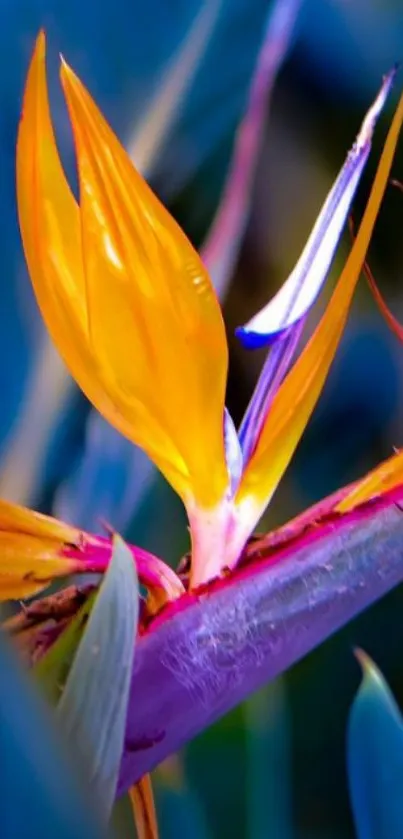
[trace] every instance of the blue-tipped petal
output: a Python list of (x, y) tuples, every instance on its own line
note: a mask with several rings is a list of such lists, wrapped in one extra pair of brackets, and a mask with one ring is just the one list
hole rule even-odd
[(242, 475), (243, 467), (243, 456), (240, 443), (236, 429), (229, 411), (225, 407), (224, 414), (224, 440), (226, 459), (230, 480), (231, 491), (232, 495), (236, 492)]
[(324, 204), (301, 256), (290, 276), (272, 300), (244, 326), (236, 329), (236, 335), (247, 348), (260, 347), (271, 343), (283, 335), (308, 312), (317, 297), (326, 278), (358, 184), (369, 154), (374, 127), (390, 91), (397, 69), (396, 65), (384, 79), (378, 95), (366, 115), (357, 138)]

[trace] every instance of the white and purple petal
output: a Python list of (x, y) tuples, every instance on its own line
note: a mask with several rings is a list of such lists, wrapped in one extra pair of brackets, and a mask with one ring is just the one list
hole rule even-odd
[(274, 397), (284, 378), (291, 364), (297, 349), (305, 323), (306, 318), (303, 317), (283, 334), (283, 339), (272, 346), (269, 352), (241, 424), (238, 435), (244, 464), (248, 462), (253, 452)]
[(284, 336), (291, 327), (307, 314), (315, 301), (327, 276), (353, 199), (370, 151), (373, 130), (392, 86), (397, 67), (394, 67), (384, 79), (380, 90), (374, 102), (366, 115), (357, 138), (323, 206), (299, 261), (286, 281), (272, 300), (244, 326), (237, 329), (236, 333), (244, 345), (249, 348), (265, 346)]
[(230, 481), (231, 495), (234, 495), (239, 485), (243, 469), (243, 454), (237, 432), (231, 416), (227, 408), (224, 409), (224, 440), (226, 459)]

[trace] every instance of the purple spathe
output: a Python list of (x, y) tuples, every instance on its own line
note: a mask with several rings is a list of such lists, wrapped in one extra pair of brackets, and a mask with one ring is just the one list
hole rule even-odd
[(143, 775), (264, 684), (285, 670), (361, 611), (403, 580), (403, 513), (398, 504), (403, 501), (403, 487), (374, 502), (364, 505), (351, 513), (325, 518), (321, 525), (301, 532), (270, 553), (209, 588), (204, 595), (183, 595), (184, 606), (153, 628), (137, 641), (123, 760), (120, 774), (119, 793), (125, 791)]

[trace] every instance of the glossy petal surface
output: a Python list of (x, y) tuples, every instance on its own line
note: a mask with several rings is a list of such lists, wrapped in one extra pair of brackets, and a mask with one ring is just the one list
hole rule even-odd
[(32, 596), (48, 586), (53, 579), (74, 573), (78, 564), (78, 559), (62, 555), (64, 543), (78, 544), (79, 532), (73, 528), (49, 517), (4, 501), (0, 499), (0, 600), (18, 599)]
[(335, 509), (339, 512), (346, 512), (378, 495), (403, 483), (403, 451), (399, 451), (390, 458), (384, 461), (377, 467), (366, 475), (362, 480), (357, 482), (350, 491), (339, 503)]
[(222, 429), (227, 363), (227, 345), (221, 313), (210, 279), (192, 245), (140, 176), (80, 81), (64, 63), (61, 74), (75, 137), (80, 186), (80, 211), (76, 206), (62, 172), (50, 121), (46, 87), (44, 38), (40, 36), (30, 69), (19, 136), (17, 161), (19, 214), (25, 252), (35, 291), (50, 332), (76, 380), (100, 412), (127, 437), (144, 448), (183, 498), (194, 497), (201, 506), (213, 506), (223, 493), (228, 481), (225, 461)]

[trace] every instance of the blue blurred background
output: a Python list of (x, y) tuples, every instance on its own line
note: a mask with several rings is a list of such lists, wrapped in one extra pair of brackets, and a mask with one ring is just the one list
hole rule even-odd
[[(127, 537), (175, 562), (187, 547), (186, 523), (179, 503), (145, 457), (105, 425), (74, 386), (45, 334), (27, 278), (17, 225), (14, 163), (16, 134), (26, 70), (38, 29), (44, 26), (48, 38), (50, 90), (57, 133), (67, 172), (76, 185), (72, 140), (57, 78), (58, 52), (62, 52), (92, 92), (110, 122), (136, 158), (140, 128), (202, 4), (194, 0), (1, 0), (0, 214), (2, 237), (2, 272), (0, 292), (0, 494), (98, 531), (104, 518)], [(354, 835), (348, 801), (345, 762), (346, 714), (360, 677), (351, 650), (358, 643), (374, 656), (403, 704), (401, 592), (397, 590), (279, 680), (204, 735), (158, 773), (158, 797), (163, 836), (239, 837), (287, 839), (337, 839)], [(232, 333), (274, 293), (294, 265), (327, 190), (341, 164), (384, 73), (403, 56), (403, 3), (399, 0), (302, 0), (294, 3), (296, 18), (268, 109), (248, 225), (223, 304), (232, 354), (227, 404), (239, 422), (262, 363), (261, 353), (249, 354), (237, 345)], [(385, 327), (363, 282), (360, 286), (346, 333), (323, 395), (293, 463), (267, 515), (267, 527), (278, 524), (332, 490), (357, 477), (402, 444), (403, 349)], [(203, 244), (218, 204), (268, 14), (276, 4), (267, 0), (223, 0), (210, 25), (210, 35), (167, 134), (144, 165), (145, 174), (199, 248)], [(395, 314), (402, 319), (403, 195), (390, 185), (370, 249), (370, 264)], [(362, 212), (396, 95), (375, 136), (373, 152), (354, 206), (357, 220)], [(350, 241), (346, 233), (331, 275), (336, 278)], [(403, 152), (399, 149), (392, 176), (403, 181)]]

